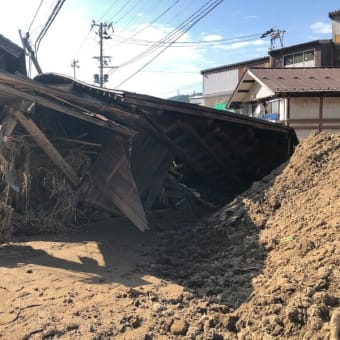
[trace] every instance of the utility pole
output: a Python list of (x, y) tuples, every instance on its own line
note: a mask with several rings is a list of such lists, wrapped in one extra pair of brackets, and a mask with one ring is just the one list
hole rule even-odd
[(75, 81), (76, 78), (76, 68), (77, 68), (81, 67), (79, 65), (79, 60), (73, 59), (71, 63), (71, 67), (73, 68), (73, 77)]
[(111, 39), (111, 36), (109, 32), (111, 29), (113, 33), (113, 30), (112, 23), (108, 24), (109, 23), (104, 23), (100, 22), (98, 25), (94, 20), (92, 23), (92, 28), (94, 27), (98, 27), (98, 31), (96, 33), (99, 37), (100, 52), (99, 55), (94, 57), (95, 59), (99, 60), (99, 74), (95, 74), (94, 77), (94, 82), (99, 83), (100, 87), (104, 87), (104, 83), (108, 81), (108, 74), (104, 74), (104, 69), (107, 68), (112, 68), (112, 67), (108, 65), (111, 60), (111, 56), (105, 56), (104, 53), (104, 39)]
[(270, 37), (270, 46), (269, 50), (273, 50), (273, 49), (277, 48), (277, 41), (279, 41), (279, 48), (283, 48), (284, 47), (284, 43), (283, 38), (284, 40), (284, 35), (286, 31), (272, 28), (269, 30), (268, 30), (259, 37), (261, 38)]

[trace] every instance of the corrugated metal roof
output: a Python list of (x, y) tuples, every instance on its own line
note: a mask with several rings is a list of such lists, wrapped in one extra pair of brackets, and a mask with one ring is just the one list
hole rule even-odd
[(220, 66), (213, 68), (202, 70), (201, 73), (202, 74), (210, 72), (216, 72), (224, 70), (228, 70), (228, 69), (242, 66), (245, 67), (250, 66), (256, 64), (264, 63), (269, 62), (269, 57), (267, 56), (265, 57), (264, 57), (248, 60), (226, 65)]
[(333, 40), (329, 39), (323, 39), (321, 40), (316, 40), (305, 42), (299, 44), (288, 46), (281, 48), (269, 51), (269, 55), (281, 54), (290, 50), (294, 50), (304, 48), (312, 48), (313, 46), (320, 45), (331, 44)]
[(273, 69), (265, 68), (256, 68), (252, 69), (249, 69), (249, 73), (253, 75), (275, 93), (283, 93), (281, 92), (290, 93), (315, 92), (340, 92), (340, 68), (277, 68)]

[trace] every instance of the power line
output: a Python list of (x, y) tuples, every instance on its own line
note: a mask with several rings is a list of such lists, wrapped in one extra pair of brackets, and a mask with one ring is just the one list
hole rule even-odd
[(136, 15), (130, 15), (130, 17), (128, 20), (124, 20), (125, 27), (129, 27), (130, 26), (139, 28), (139, 23), (140, 23), (144, 21), (144, 17), (143, 12), (148, 13), (152, 12), (151, 13), (155, 12), (162, 2), (163, 1), (157, 1), (156, 5), (151, 1), (150, 1), (146, 4), (139, 0), (138, 4), (134, 8)]
[(35, 51), (37, 52), (39, 48), (41, 41), (46, 34), (51, 25), (55, 19), (66, 0), (58, 0), (58, 1), (53, 10), (46, 23), (35, 42)]
[(37, 9), (31, 22), (27, 31), (28, 32), (30, 32), (32, 26), (35, 20), (38, 13), (39, 12), (43, 2), (45, 1), (43, 0), (41, 0), (41, 1)]
[(75, 54), (75, 58), (77, 56), (83, 47), (86, 41), (89, 37), (92, 31), (92, 26), (91, 28), (88, 32), (85, 37), (80, 44)]
[(137, 3), (133, 4), (132, 3), (132, 8), (131, 8), (124, 14), (122, 14), (116, 21), (115, 20), (113, 24), (115, 25), (131, 13), (136, 9), (136, 5), (137, 5), (139, 1), (140, 4), (140, 1), (138, 0), (137, 1)]
[[(197, 46), (214, 45), (218, 45), (222, 43), (228, 42), (229, 43), (234, 42), (238, 42), (247, 41), (252, 38), (261, 38), (261, 33), (256, 34), (247, 35), (231, 38), (225, 38), (210, 40), (187, 41), (168, 41), (168, 43), (172, 43), (172, 47), (188, 47)], [(122, 44), (128, 44), (144, 46), (152, 46), (158, 43), (155, 41), (139, 39), (131, 39), (124, 37), (115, 35), (112, 40), (118, 41)]]
[[(133, 34), (128, 37), (127, 36), (127, 41), (128, 40), (134, 37), (142, 32), (148, 28), (152, 25), (167, 13), (176, 5), (177, 5), (180, 0), (176, 0), (167, 8), (162, 12), (154, 19), (147, 25), (141, 29), (137, 31)], [(121, 44), (116, 44), (115, 47), (120, 45)], [(123, 42), (120, 43), (124, 43), (124, 40)]]
[(210, 12), (224, 0), (209, 0), (202, 6), (197, 10), (188, 18), (173, 30), (160, 40), (156, 43), (147, 49), (119, 66), (120, 67), (126, 66), (137, 61), (142, 58), (152, 53), (158, 49), (164, 46), (167, 48), (170, 46), (182, 36), (199, 21)]
[[(189, 24), (184, 31), (180, 32), (177, 39), (178, 39), (184, 34), (201, 20), (207, 15), (215, 8), (223, 2), (223, 0), (217, 0), (210, 4), (208, 4), (212, 1), (209, 1), (197, 11), (194, 13), (200, 12), (198, 16), (197, 17), (194, 15), (190, 16), (190, 20), (194, 16), (195, 20), (189, 23)], [(117, 86), (116, 88), (118, 88), (129, 80), (140, 72), (153, 61), (168, 48), (171, 44), (170, 44), (166, 46), (152, 58), (136, 71)], [(202, 10), (204, 7), (208, 7), (206, 9)]]
[(124, 10), (124, 8), (133, 0), (128, 0), (126, 1), (125, 1), (124, 5), (117, 11), (116, 12), (109, 20), (111, 23), (115, 17), (122, 11)]

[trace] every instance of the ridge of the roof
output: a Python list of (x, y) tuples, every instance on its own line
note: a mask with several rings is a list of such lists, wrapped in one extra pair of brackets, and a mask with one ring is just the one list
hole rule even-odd
[(298, 44), (287, 46), (277, 49), (272, 50), (268, 52), (269, 54), (269, 55), (278, 53), (282, 51), (292, 49), (301, 47), (309, 45), (318, 44), (328, 44), (332, 43), (332, 39), (317, 39), (319, 40), (315, 40), (304, 42)]
[(263, 57), (257, 58), (244, 61), (236, 62), (237, 63), (228, 64), (211, 68), (207, 69), (201, 70), (201, 74), (209, 72), (219, 71), (218, 70), (231, 68), (237, 66), (245, 65), (268, 60), (269, 62), (269, 56), (265, 56)]
[(0, 48), (1, 48), (8, 53), (18, 58), (24, 53), (24, 50), (19, 46), (1, 34), (0, 35)]

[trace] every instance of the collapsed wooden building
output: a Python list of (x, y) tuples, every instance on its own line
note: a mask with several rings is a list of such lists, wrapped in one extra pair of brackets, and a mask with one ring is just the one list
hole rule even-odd
[[(68, 189), (63, 194), (72, 191), (72, 201), (67, 208), (74, 213), (79, 205), (108, 212), (112, 214), (124, 214), (142, 231), (148, 229), (145, 211), (150, 209), (166, 195), (165, 181), (170, 172), (179, 182), (203, 192), (207, 190), (230, 194), (242, 190), (254, 180), (258, 179), (289, 158), (297, 141), (294, 131), (286, 127), (228, 112), (223, 112), (191, 104), (186, 104), (133, 93), (98, 88), (55, 74), (41, 74), (33, 80), (21, 75), (4, 73), (0, 75), (1, 132), (0, 159), (8, 190), (16, 193), (7, 204), (18, 210), (40, 200), (33, 196), (32, 183), (40, 182), (46, 191), (53, 189), (43, 201), (51, 199), (59, 189), (55, 187), (57, 173), (47, 174), (46, 168), (55, 168), (63, 183), (67, 182)], [(37, 149), (42, 150), (45, 158), (35, 162), (31, 159)], [(62, 210), (61, 216), (69, 215)]]
[(125, 215), (141, 232), (149, 228), (145, 212), (156, 207), (166, 207), (179, 208), (185, 206), (185, 195), (172, 190), (176, 188), (192, 193), (189, 187), (195, 188), (195, 197), (201, 202), (206, 202), (202, 197), (222, 194), (228, 197), (244, 189), (253, 181), (260, 178), (290, 157), (297, 142), (295, 132), (290, 128), (228, 112), (223, 112), (192, 104), (187, 104), (134, 93), (98, 88), (54, 73), (41, 74), (33, 80), (27, 77), (22, 50), (0, 35), (0, 47), (4, 53), (0, 62), (0, 172), (2, 176), (0, 183), (1, 198), (0, 203), (0, 240), (5, 239), (4, 230), (20, 231), (25, 225), (25, 231), (38, 228), (39, 231), (62, 230), (65, 225), (81, 223), (114, 215)]

